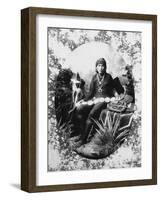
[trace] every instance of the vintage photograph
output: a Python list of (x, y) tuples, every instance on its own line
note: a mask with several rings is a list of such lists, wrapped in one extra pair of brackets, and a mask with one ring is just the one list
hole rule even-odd
[(105, 188), (130, 186), (151, 185), (157, 184), (157, 15), (145, 14), (98, 11), (49, 8), (30, 7), (21, 10), (21, 189), (28, 192), (39, 192)]
[(102, 30), (52, 27), (48, 27), (47, 31), (48, 49), (47, 55), (48, 57), (48, 97), (48, 161), (47, 159), (48, 172), (60, 171), (81, 170), (129, 168), (142, 167), (142, 160), (141, 153), (142, 148), (141, 144), (142, 138), (142, 122), (141, 118), (142, 110), (142, 81), (141, 77), (142, 65), (142, 32), (118, 30)]

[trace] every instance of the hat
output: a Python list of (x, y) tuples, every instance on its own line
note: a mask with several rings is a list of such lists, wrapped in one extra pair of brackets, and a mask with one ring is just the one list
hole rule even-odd
[(97, 60), (96, 63), (96, 68), (97, 66), (97, 65), (102, 64), (105, 68), (105, 72), (106, 70), (106, 60), (103, 58), (101, 58)]
[(96, 66), (99, 64), (103, 64), (106, 68), (106, 62), (104, 58), (101, 58), (96, 61)]

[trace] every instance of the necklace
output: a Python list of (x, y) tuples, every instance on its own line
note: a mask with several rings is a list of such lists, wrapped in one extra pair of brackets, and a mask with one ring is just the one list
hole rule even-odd
[(98, 86), (98, 92), (102, 92), (102, 85), (104, 80), (104, 76), (100, 77), (97, 73)]

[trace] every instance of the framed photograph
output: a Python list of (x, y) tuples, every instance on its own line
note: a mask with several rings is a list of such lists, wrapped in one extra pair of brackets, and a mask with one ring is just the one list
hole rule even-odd
[(45, 8), (35, 8), (31, 7), (21, 10), (21, 138), (21, 189), (30, 192), (39, 192), (65, 190), (87, 189), (157, 184), (157, 15), (121, 13)]

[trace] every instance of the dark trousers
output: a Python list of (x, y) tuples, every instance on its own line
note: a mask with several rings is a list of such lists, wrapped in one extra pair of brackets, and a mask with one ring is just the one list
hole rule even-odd
[(94, 105), (80, 105), (76, 110), (76, 120), (77, 126), (81, 135), (81, 138), (84, 143), (85, 143), (88, 137), (89, 133), (91, 129), (94, 124), (94, 120), (99, 120), (99, 118), (101, 111), (107, 107), (107, 103), (103, 102), (102, 103), (98, 103)]

